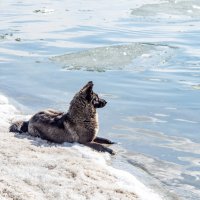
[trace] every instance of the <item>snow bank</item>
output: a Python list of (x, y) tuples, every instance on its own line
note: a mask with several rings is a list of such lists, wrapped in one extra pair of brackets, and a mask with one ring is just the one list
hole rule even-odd
[(125, 200), (144, 199), (152, 199), (156, 200), (161, 198), (159, 196), (139, 182), (135, 177), (128, 173), (111, 167), (106, 164), (106, 160), (111, 158), (108, 154), (99, 153), (95, 152), (88, 148), (77, 144), (71, 144), (65, 143), (62, 145), (56, 145), (38, 138), (34, 138), (27, 135), (22, 135), (10, 133), (8, 131), (9, 123), (15, 118), (22, 118), (26, 116), (20, 116), (18, 111), (11, 105), (5, 97), (0, 95), (0, 115), (1, 119), (0, 124), (0, 175), (0, 199), (30, 200), (55, 199), (82, 199), (80, 200), (89, 199), (121, 199)]

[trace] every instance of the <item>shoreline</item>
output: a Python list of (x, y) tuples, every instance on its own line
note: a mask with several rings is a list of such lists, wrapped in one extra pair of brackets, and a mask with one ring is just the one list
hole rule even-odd
[(10, 105), (8, 100), (5, 96), (0, 95), (1, 120), (0, 125), (1, 125), (0, 130), (1, 137), (0, 146), (0, 162), (2, 163), (0, 167), (1, 174), (0, 183), (0, 198), (3, 199), (56, 199), (128, 199), (145, 199), (143, 200), (152, 199), (161, 199), (159, 195), (155, 193), (140, 182), (132, 175), (125, 171), (119, 170), (107, 165), (106, 160), (110, 159), (109, 154), (95, 152), (79, 144), (71, 144), (65, 143), (61, 145), (53, 144), (39, 138), (34, 138), (30, 136), (10, 133), (7, 131), (10, 123), (10, 121), (20, 118), (25, 118), (25, 116), (20, 115), (18, 110), (14, 106)]

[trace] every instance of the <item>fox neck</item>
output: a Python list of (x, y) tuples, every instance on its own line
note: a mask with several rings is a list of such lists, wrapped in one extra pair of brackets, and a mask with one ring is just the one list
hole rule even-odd
[(71, 105), (68, 111), (68, 113), (72, 121), (82, 123), (80, 122), (94, 121), (98, 121), (98, 115), (95, 108), (87, 107), (88, 108), (84, 107), (84, 108), (80, 106), (80, 107), (75, 106)]
[(98, 113), (96, 111), (95, 120), (96, 124), (95, 129), (95, 134), (96, 136), (99, 130), (99, 124)]

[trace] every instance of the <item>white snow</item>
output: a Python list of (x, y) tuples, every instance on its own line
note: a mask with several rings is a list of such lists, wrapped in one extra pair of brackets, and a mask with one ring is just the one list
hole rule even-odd
[(132, 200), (136, 199), (153, 200), (161, 199), (158, 195), (148, 188), (133, 176), (127, 172), (121, 170), (115, 169), (107, 164), (106, 161), (111, 157), (107, 154), (95, 152), (88, 148), (77, 144), (71, 144), (65, 143), (61, 145), (55, 145), (39, 138), (34, 138), (24, 134), (15, 134), (8, 132), (8, 128), (11, 121), (16, 118), (26, 118), (26, 116), (21, 116), (14, 106), (10, 105), (8, 99), (1, 95), (0, 96), (0, 168), (0, 200), (28, 200), (47, 200), (56, 199), (61, 200), (82, 199), (80, 200), (89, 199), (115, 199)]

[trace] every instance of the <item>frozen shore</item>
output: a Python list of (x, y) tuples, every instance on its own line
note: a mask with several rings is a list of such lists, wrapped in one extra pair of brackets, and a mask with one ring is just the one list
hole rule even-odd
[(54, 145), (38, 138), (33, 138), (26, 135), (17, 135), (8, 132), (8, 128), (11, 121), (18, 118), (25, 118), (21, 116), (14, 106), (10, 105), (8, 99), (0, 94), (0, 115), (1, 119), (0, 124), (0, 134), (1, 138), (0, 143), (0, 174), (0, 199), (30, 200), (41, 199), (97, 199), (154, 199), (161, 199), (158, 195), (138, 181), (135, 177), (128, 173), (114, 168), (107, 165), (106, 162), (110, 157), (106, 154), (95, 152), (86, 147), (76, 144), (71, 145), (66, 143), (62, 145)]

